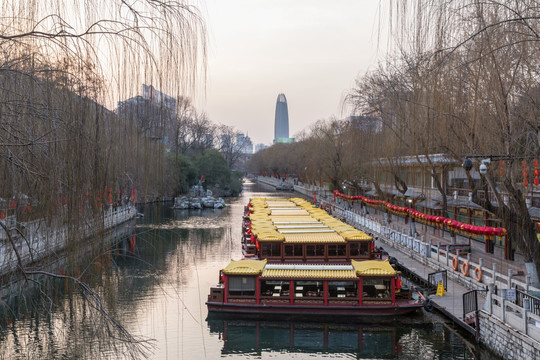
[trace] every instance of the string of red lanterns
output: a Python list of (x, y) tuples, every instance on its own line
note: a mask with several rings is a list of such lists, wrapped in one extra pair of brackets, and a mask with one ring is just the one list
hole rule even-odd
[(466, 234), (482, 235), (491, 240), (495, 235), (501, 237), (507, 235), (507, 229), (500, 227), (479, 226), (461, 222), (453, 219), (435, 215), (426, 214), (419, 211), (402, 206), (397, 205), (381, 200), (370, 199), (360, 195), (348, 195), (340, 193), (338, 190), (334, 190), (334, 201), (338, 198), (348, 201), (361, 201), (365, 204), (373, 206), (381, 206), (385, 208), (389, 211), (401, 215), (405, 215), (409, 214), (415, 219), (423, 223), (427, 223), (431, 225), (440, 227), (444, 226), (459, 233)]

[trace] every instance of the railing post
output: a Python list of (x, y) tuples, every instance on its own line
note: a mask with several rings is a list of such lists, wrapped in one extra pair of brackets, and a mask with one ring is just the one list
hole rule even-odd
[(446, 250), (445, 256), (446, 258), (446, 266), (449, 266), (449, 249), (447, 245)]
[(496, 285), (497, 271), (497, 263), (493, 263), (493, 284)]
[(508, 269), (508, 288), (511, 289), (512, 287), (512, 281), (513, 273), (513, 269)]
[(523, 332), (524, 330), (525, 335), (528, 335), (528, 309), (524, 307), (523, 310), (523, 323), (524, 327)]
[(426, 256), (427, 258), (431, 258), (432, 246), (432, 239), (430, 239), (429, 242), (428, 246), (427, 244), (427, 248), (426, 251), (427, 249)]
[(490, 289), (490, 291), (488, 291), (488, 301), (489, 299), (488, 306), (488, 310), (490, 315), (492, 315), (493, 311), (493, 299), (494, 285), (492, 285)]
[(502, 301), (502, 321), (505, 322), (506, 322), (506, 300), (507, 302), (506, 298), (503, 298)]

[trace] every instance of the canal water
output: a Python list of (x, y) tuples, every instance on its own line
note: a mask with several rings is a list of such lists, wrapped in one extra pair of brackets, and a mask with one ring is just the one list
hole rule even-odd
[(42, 282), (49, 297), (34, 289), (19, 293), (10, 299), (10, 309), (0, 320), (0, 359), (128, 359), (136, 357), (155, 359), (388, 359), (492, 359), (493, 355), (477, 346), (474, 341), (436, 313), (425, 313), (386, 322), (341, 324), (337, 323), (222, 320), (208, 318), (205, 302), (210, 286), (217, 282), (219, 270), (228, 264), (230, 260), (241, 258), (240, 238), (243, 209), (250, 197), (279, 195), (290, 197), (291, 193), (277, 194), (262, 185), (247, 183), (241, 197), (229, 200), (228, 206), (221, 210), (174, 210), (168, 205), (149, 205), (143, 208), (144, 217), (128, 225), (128, 235), (111, 249), (77, 260), (84, 279), (100, 297), (104, 311), (117, 321), (132, 337), (130, 346), (114, 339), (127, 334), (114, 327), (109, 318), (96, 310), (101, 302), (90, 302), (91, 294), (63, 279)]

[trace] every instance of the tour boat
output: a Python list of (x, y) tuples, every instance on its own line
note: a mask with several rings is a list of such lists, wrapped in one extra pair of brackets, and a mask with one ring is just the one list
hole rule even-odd
[(308, 264), (271, 263), (266, 260), (243, 259), (231, 262), (228, 266), (221, 270), (219, 284), (211, 288), (207, 303), (209, 313), (228, 314), (252, 317), (279, 316), (296, 317), (314, 320), (339, 317), (351, 320), (369, 316), (376, 316), (400, 315), (414, 312), (428, 303), (419, 289), (404, 289), (398, 272), (385, 260), (369, 260), (359, 261), (353, 260), (345, 264), (318, 263)]
[(382, 254), (374, 248), (374, 241), (371, 236), (331, 216), (324, 210), (316, 207), (306, 200), (298, 198), (284, 199), (258, 198), (252, 198), (245, 210), (243, 225), (242, 242), (243, 254), (245, 258), (260, 259), (266, 259), (270, 262), (293, 263), (315, 263), (342, 262), (346, 263), (352, 260), (366, 260), (378, 258), (382, 259)]

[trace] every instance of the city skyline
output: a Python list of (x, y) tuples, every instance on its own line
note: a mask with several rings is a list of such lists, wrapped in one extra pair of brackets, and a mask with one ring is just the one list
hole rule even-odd
[(352, 88), (356, 77), (375, 67), (384, 54), (387, 44), (384, 34), (387, 26), (381, 18), (385, 18), (386, 10), (377, 2), (361, 2), (353, 0), (338, 0), (332, 3), (316, 0), (300, 0), (293, 2), (279, 0), (268, 3), (253, 2), (245, 0), (232, 0), (226, 3), (216, 0), (207, 0), (201, 10), (207, 23), (209, 44), (208, 49), (208, 69), (205, 95), (195, 99), (198, 109), (207, 113), (212, 121), (230, 126), (249, 134), (255, 144), (271, 144), (273, 140), (273, 130), (276, 94), (285, 93), (294, 106), (289, 106), (289, 136), (293, 137), (316, 121), (332, 117), (345, 118), (351, 114), (342, 111), (342, 101), (346, 91)]

